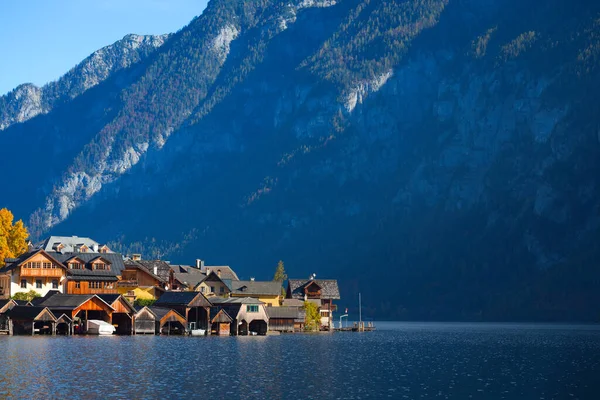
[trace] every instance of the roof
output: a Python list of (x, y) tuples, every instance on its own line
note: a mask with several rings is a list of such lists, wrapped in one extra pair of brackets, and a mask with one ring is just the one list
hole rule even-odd
[(280, 307), (266, 307), (266, 311), (269, 318), (295, 319), (303, 319), (305, 315), (305, 312), (297, 307), (287, 307), (284, 306)]
[(232, 284), (232, 295), (244, 295), (249, 296), (256, 295), (261, 295), (274, 296), (281, 295), (282, 287), (281, 282), (277, 281), (233, 281)]
[(153, 305), (153, 306), (147, 308), (155, 315), (155, 316), (157, 320), (162, 320), (168, 313), (172, 312), (176, 314), (179, 318), (185, 320), (185, 317), (183, 316), (175, 310), (172, 309), (167, 307), (158, 307)]
[(306, 285), (313, 282), (317, 283), (321, 288), (321, 299), (340, 299), (340, 295), (337, 280), (319, 279), (288, 279), (288, 289), (291, 293), (291, 297), (297, 299), (304, 299), (304, 289)]
[(48, 252), (52, 251), (56, 251), (56, 246), (62, 243), (64, 252), (74, 252), (75, 248), (79, 246), (84, 245), (90, 249), (94, 249), (94, 246), (103, 247), (99, 243), (92, 239), (88, 237), (68, 236), (51, 236), (33, 246), (37, 249), (43, 249)]
[(76, 295), (59, 294), (52, 296), (40, 304), (41, 306), (48, 307), (52, 309), (56, 309), (71, 310), (76, 308), (96, 296), (94, 295)]
[(12, 319), (35, 320), (37, 319), (45, 312), (49, 313), (50, 320), (56, 320), (56, 317), (52, 313), (47, 307), (37, 306), (24, 306), (18, 305), (7, 311), (7, 312), (4, 314)]
[(36, 249), (27, 252), (23, 254), (16, 258), (10, 258), (5, 259), (6, 265), (0, 269), (0, 272), (10, 271), (16, 268), (22, 264), (30, 258), (39, 253), (41, 253), (53, 262), (64, 268), (67, 268), (63, 265), (62, 261), (55, 258), (53, 253), (45, 251), (41, 249)]
[(37, 306), (49, 298), (57, 294), (58, 294), (62, 293), (57, 290), (50, 290), (42, 297), (34, 298), (30, 303), (35, 306)]
[(229, 315), (224, 309), (220, 309), (215, 316), (211, 321), (211, 323), (231, 323), (233, 320)]
[(199, 300), (199, 302), (209, 307), (210, 303), (200, 292), (183, 291), (183, 292), (167, 291), (159, 297), (159, 299), (153, 304), (158, 307), (181, 306), (187, 306), (191, 304), (194, 300)]
[(135, 313), (137, 311), (133, 305), (126, 298), (120, 294), (97, 294), (96, 296), (98, 297), (106, 303), (112, 306), (117, 300), (122, 299), (124, 302), (126, 306), (130, 311), (131, 313)]
[(304, 305), (304, 301), (299, 299), (284, 299), (282, 305), (282, 306), (297, 307), (303, 307)]
[(242, 298), (236, 297), (225, 298), (221, 297), (211, 297), (210, 302), (215, 305), (230, 304), (265, 304), (265, 303), (255, 298), (247, 297)]
[(195, 287), (205, 279), (206, 275), (198, 270), (197, 272), (173, 272), (173, 278), (180, 282), (182, 284), (188, 287)]
[[(78, 275), (97, 275), (110, 276), (108, 275), (116, 276), (121, 274), (121, 272), (124, 268), (124, 263), (121, 254), (117, 253), (90, 253), (92, 252), (83, 253), (63, 252), (65, 253), (50, 252), (46, 252), (60, 262), (64, 263), (69, 259), (75, 256), (79, 258), (86, 263), (86, 269), (78, 270), (68, 269), (69, 274)], [(92, 270), (90, 263), (98, 258), (98, 256), (110, 263), (111, 271), (96, 270)]]
[(220, 271), (220, 278), (224, 280), (228, 280), (227, 279), (236, 281), (240, 279), (230, 266), (205, 266), (200, 270), (207, 275), (214, 271), (218, 276)]
[(13, 299), (13, 300), (16, 304), (17, 305), (22, 306), (26, 306), (31, 305), (31, 302), (26, 300), (19, 300)]
[[(169, 278), (171, 269), (171, 265), (165, 261), (159, 260), (139, 260), (135, 261), (130, 261), (131, 263), (135, 263), (143, 268), (152, 275), (156, 277), (165, 283), (169, 281)], [(154, 269), (156, 266), (157, 272), (155, 276)]]

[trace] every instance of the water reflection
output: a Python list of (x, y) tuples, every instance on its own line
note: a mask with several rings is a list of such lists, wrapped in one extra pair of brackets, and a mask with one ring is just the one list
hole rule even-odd
[(4, 389), (1, 397), (34, 398), (49, 396), (99, 398), (162, 398), (167, 397), (335, 399), (384, 398), (510, 399), (515, 398), (597, 398), (600, 386), (596, 378), (600, 370), (600, 330), (596, 327), (483, 324), (396, 324), (378, 324), (378, 331), (370, 333), (347, 333), (316, 335), (287, 335), (263, 337), (163, 337), (145, 336), (123, 337), (0, 337), (4, 360), (0, 365), (0, 386)]

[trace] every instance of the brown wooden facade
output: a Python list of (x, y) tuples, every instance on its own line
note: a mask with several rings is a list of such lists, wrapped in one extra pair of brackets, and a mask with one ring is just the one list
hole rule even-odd
[(66, 287), (66, 294), (86, 295), (89, 294), (118, 294), (117, 286), (117, 282), (111, 281), (68, 281)]

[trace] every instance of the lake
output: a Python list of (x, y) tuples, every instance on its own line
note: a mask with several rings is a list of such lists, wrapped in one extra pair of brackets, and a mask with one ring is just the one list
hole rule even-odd
[(54, 337), (0, 336), (0, 348), (3, 356), (0, 362), (0, 397), (29, 398), (53, 397), (68, 398), (161, 398), (165, 397), (335, 399), (419, 399), (423, 398), (456, 399), (600, 399), (600, 327), (591, 325), (487, 324), (438, 323), (378, 323), (376, 333), (301, 334), (261, 337), (166, 337), (143, 336), (123, 337)]

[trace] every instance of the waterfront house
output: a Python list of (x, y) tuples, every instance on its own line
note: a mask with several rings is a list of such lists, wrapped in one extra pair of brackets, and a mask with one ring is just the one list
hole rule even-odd
[(269, 331), (290, 332), (300, 331), (304, 330), (305, 316), (305, 312), (302, 308), (291, 306), (283, 306), (279, 307), (267, 307), (266, 309), (269, 319)]
[(42, 296), (51, 290), (63, 291), (67, 273), (66, 267), (57, 259), (51, 254), (41, 249), (36, 249), (28, 252), (16, 258), (8, 258), (5, 260), (6, 264), (0, 271), (0, 287), (2, 287), (2, 298), (9, 298), (19, 293), (26, 293), (32, 290)]
[(35, 306), (15, 306), (5, 313), (5, 317), (7, 318), (9, 334), (20, 335), (24, 334), (33, 335), (37, 333), (40, 334), (56, 334), (56, 318), (52, 312), (47, 307)]
[[(163, 294), (169, 282), (158, 275), (159, 266), (155, 265), (149, 268), (139, 261), (129, 260), (124, 261), (124, 268), (121, 272), (121, 278), (117, 283), (117, 289), (118, 293), (124, 296), (132, 303), (137, 299), (148, 300), (155, 300)], [(157, 264), (163, 262), (152, 262)]]
[(192, 266), (178, 265), (173, 265), (170, 274), (169, 285), (173, 291), (193, 291), (195, 287), (199, 285), (206, 277), (206, 274), (199, 269)]
[(265, 304), (258, 299), (249, 297), (241, 298), (227, 298), (216, 297), (211, 299), (212, 304), (213, 302), (212, 314), (216, 315), (219, 311), (224, 310), (232, 318), (231, 327), (231, 335), (248, 335), (253, 332), (264, 336), (268, 330), (269, 324), (269, 318), (266, 312)]
[(231, 297), (240, 297), (238, 298), (249, 297), (256, 298), (270, 307), (278, 307), (283, 299), (281, 282), (275, 281), (257, 281), (253, 279), (249, 281), (236, 281), (232, 282), (232, 286)]
[(105, 253), (103, 254), (87, 251), (83, 253), (73, 253), (69, 252), (55, 253), (48, 253), (61, 262), (67, 269), (67, 279), (64, 292), (67, 294), (77, 294), (81, 295), (94, 294), (118, 294), (117, 282), (124, 267), (122, 256), (117, 253)]
[(135, 315), (135, 327), (134, 334), (158, 334), (162, 333), (167, 334), (184, 334), (186, 330), (186, 322), (185, 318), (174, 310), (166, 308), (154, 307), (141, 307)]
[(211, 321), (211, 334), (223, 336), (229, 336), (231, 333), (231, 324), (233, 320), (227, 313), (224, 309), (220, 309), (215, 316)]
[(333, 314), (337, 309), (333, 301), (340, 299), (340, 295), (337, 280), (325, 279), (289, 279), (286, 295), (286, 298), (307, 301), (313, 301), (318, 305), (321, 318), (321, 329), (331, 330), (333, 327)]
[[(227, 297), (231, 292), (229, 285), (222, 279), (218, 276), (216, 272), (211, 271), (207, 276), (194, 287), (194, 290), (203, 293), (207, 297), (218, 296)], [(229, 281), (230, 286), (232, 281)]]
[(123, 296), (119, 294), (99, 294), (98, 297), (113, 308), (112, 319), (112, 323), (116, 330), (115, 334), (133, 334), (134, 324), (133, 318), (137, 312), (131, 303)]
[(102, 320), (112, 324), (112, 315), (115, 310), (106, 302), (96, 295), (72, 295), (59, 293), (48, 298), (39, 305), (48, 308), (52, 311), (54, 315), (60, 315), (64, 314), (73, 321), (76, 329), (76, 333), (85, 333), (87, 330), (87, 320)]
[(206, 329), (210, 332), (210, 312), (211, 304), (207, 298), (200, 292), (166, 292), (154, 303), (154, 307), (170, 309), (177, 311), (180, 315), (184, 316), (186, 323), (186, 328), (191, 329)]

